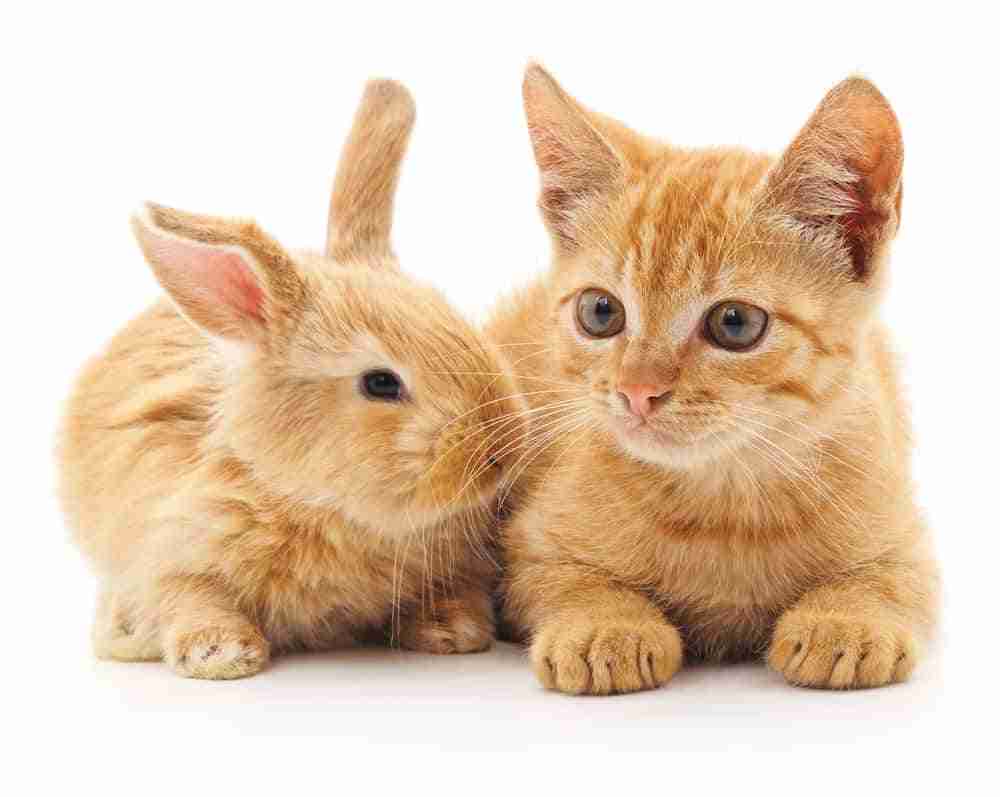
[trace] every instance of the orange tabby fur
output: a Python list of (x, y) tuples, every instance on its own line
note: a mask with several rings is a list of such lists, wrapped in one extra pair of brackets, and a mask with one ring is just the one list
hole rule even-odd
[[(60, 453), (63, 504), (77, 540), (101, 580), (93, 640), (98, 656), (121, 660), (165, 659), (182, 676), (230, 678), (253, 674), (266, 664), (272, 651), (325, 648), (386, 635), (407, 647), (439, 653), (478, 651), (490, 646), (494, 628), (491, 591), (495, 570), (486, 547), (502, 456), (485, 444), (481, 425), (518, 410), (494, 350), (437, 292), (400, 274), (388, 241), (396, 179), (414, 117), (413, 101), (400, 85), (382, 80), (369, 84), (344, 151), (333, 195), (327, 254), (288, 253), (254, 224), (149, 207), (132, 222), (147, 259), (169, 296), (130, 323), (84, 371), (69, 402)], [(358, 391), (359, 374), (374, 368), (390, 368), (403, 376), (409, 397), (399, 403), (368, 400)]]
[[(522, 347), (515, 368), (531, 407), (533, 450), (514, 465), (513, 513), (502, 534), (506, 566), (504, 619), (516, 636), (529, 640), (532, 664), (544, 686), (572, 693), (626, 692), (665, 684), (688, 655), (718, 660), (760, 655), (794, 684), (838, 688), (878, 686), (909, 677), (935, 620), (937, 571), (910, 483), (908, 422), (886, 333), (876, 316), (900, 209), (902, 146), (896, 119), (884, 98), (866, 79), (852, 78), (833, 89), (780, 160), (738, 149), (686, 150), (648, 139), (581, 107), (536, 65), (525, 74), (525, 107), (542, 183), (540, 206), (553, 240), (554, 262), (548, 275), (500, 304), (487, 332), (499, 344)], [(712, 346), (703, 334), (705, 312), (722, 299), (746, 301), (770, 313), (768, 332), (755, 348), (738, 354)], [(622, 301), (627, 321), (623, 333), (608, 339), (588, 339), (574, 321), (575, 298), (588, 287), (607, 291)], [(660, 385), (671, 393), (643, 425), (631, 429), (617, 391), (624, 382)]]

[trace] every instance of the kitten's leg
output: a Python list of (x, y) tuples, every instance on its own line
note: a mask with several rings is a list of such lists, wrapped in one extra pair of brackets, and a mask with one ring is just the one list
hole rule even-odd
[(439, 654), (480, 652), (491, 647), (495, 634), (495, 620), (491, 593), (484, 588), (470, 586), (434, 598), (433, 605), (415, 606), (403, 612), (400, 618), (397, 637), (400, 646), (407, 649)]
[(531, 636), (530, 656), (535, 673), (545, 687), (573, 694), (598, 694), (623, 693), (655, 688), (670, 680), (682, 664), (683, 646), (679, 632), (647, 597), (592, 571), (565, 564), (519, 566), (508, 587), (505, 613), (515, 626), (528, 629)]
[(177, 674), (187, 677), (213, 679), (233, 679), (252, 675), (260, 671), (269, 661), (269, 644), (257, 627), (237, 609), (234, 602), (216, 581), (205, 577), (188, 576), (170, 578), (162, 584), (160, 597), (161, 637), (164, 658)]
[(931, 567), (898, 564), (872, 565), (863, 572), (816, 589), (803, 596), (795, 606), (785, 612), (778, 621), (767, 657), (768, 664), (794, 685), (839, 689), (873, 687), (904, 681), (909, 677), (918, 661), (922, 640), (928, 636), (935, 612), (936, 575)]

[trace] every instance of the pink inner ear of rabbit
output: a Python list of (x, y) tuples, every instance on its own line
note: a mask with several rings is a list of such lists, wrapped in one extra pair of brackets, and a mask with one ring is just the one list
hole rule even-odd
[(154, 232), (154, 244), (159, 262), (174, 264), (177, 269), (179, 279), (197, 287), (213, 301), (233, 309), (241, 316), (263, 323), (263, 291), (241, 252), (202, 244)]

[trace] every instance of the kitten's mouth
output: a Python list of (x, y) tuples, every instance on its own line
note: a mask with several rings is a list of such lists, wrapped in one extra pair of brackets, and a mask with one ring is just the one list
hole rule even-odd
[(686, 446), (690, 443), (690, 437), (686, 435), (681, 435), (678, 430), (658, 425), (653, 425), (648, 421), (632, 416), (626, 417), (614, 416), (613, 424), (618, 435), (625, 441), (659, 445), (668, 448), (674, 448)]
[(700, 444), (712, 436), (709, 432), (700, 434), (689, 429), (681, 429), (666, 423), (662, 419), (657, 423), (629, 416), (612, 415), (611, 424), (612, 430), (619, 444), (626, 453), (648, 462), (675, 467), (689, 465), (696, 460), (700, 461), (714, 446)]

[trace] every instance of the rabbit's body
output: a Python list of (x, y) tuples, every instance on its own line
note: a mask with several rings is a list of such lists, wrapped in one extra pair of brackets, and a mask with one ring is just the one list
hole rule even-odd
[[(286, 253), (252, 223), (194, 216), (154, 206), (134, 222), (140, 245), (174, 302), (161, 301), (130, 323), (84, 371), (70, 400), (60, 452), (62, 499), (76, 539), (101, 579), (94, 639), (98, 656), (126, 660), (165, 658), (180, 674), (218, 678), (253, 674), (273, 650), (329, 648), (381, 636), (432, 653), (482, 650), (494, 635), (490, 593), (495, 573), (487, 547), (500, 464), (516, 435), (521, 415), (498, 357), (440, 295), (400, 274), (377, 225), (358, 223), (359, 209), (384, 215), (392, 205), (377, 193), (345, 198), (342, 161), (328, 255)], [(398, 87), (376, 84), (366, 97), (381, 115), (363, 106), (356, 126), (384, 125), (350, 142), (343, 159), (356, 164), (358, 144), (407, 133), (411, 117), (384, 121), (406, 99)], [(401, 390), (391, 398), (366, 392), (370, 375), (391, 375)], [(395, 175), (361, 174), (346, 175), (391, 195)], [(392, 152), (367, 170), (393, 168)], [(502, 426), (511, 434), (486, 435)]]
[[(188, 578), (222, 584), (276, 649), (321, 648), (348, 644), (383, 629), (413, 636), (404, 626), (454, 605), (455, 594), (473, 596), (490, 575), (485, 552), (472, 549), (464, 537), (482, 526), (482, 513), (461, 511), (415, 539), (394, 537), (351, 520), (335, 508), (285, 500), (269, 491), (231, 452), (209, 443), (223, 375), (210, 344), (164, 300), (131, 322), (86, 369), (71, 400), (63, 446), (64, 502), (73, 520), (75, 539), (97, 568), (103, 584), (94, 642), (99, 654), (114, 658), (160, 659), (159, 635), (174, 592), (163, 583)], [(489, 611), (481, 606), (465, 621), (463, 634), (437, 634), (441, 649), (476, 650), (490, 643), (491, 629), (482, 619)], [(408, 607), (410, 617), (393, 618), (394, 607)]]

